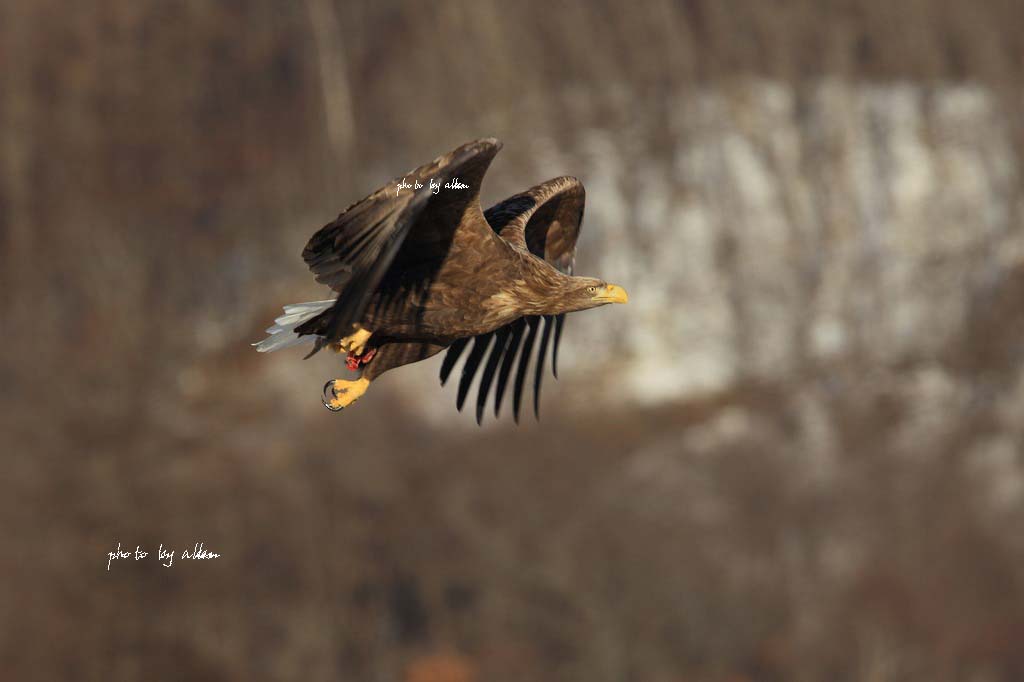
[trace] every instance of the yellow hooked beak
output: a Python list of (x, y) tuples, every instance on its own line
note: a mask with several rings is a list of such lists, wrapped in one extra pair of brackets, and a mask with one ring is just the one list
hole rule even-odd
[(621, 286), (610, 284), (598, 291), (594, 298), (601, 303), (628, 303), (628, 296), (626, 292)]

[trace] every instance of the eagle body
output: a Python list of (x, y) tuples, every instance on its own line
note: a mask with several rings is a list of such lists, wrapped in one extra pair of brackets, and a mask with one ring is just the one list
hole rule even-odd
[[(451, 249), (434, 273), (417, 271), (398, 273), (391, 281), (385, 280), (371, 301), (370, 312), (361, 323), (383, 338), (403, 341), (420, 340), (447, 345), (460, 338), (470, 337), (493, 331), (519, 317), (509, 295), (509, 289), (516, 278), (522, 276), (523, 264), (518, 254), (495, 234), (480, 234), (480, 230), (462, 230), (457, 233)], [(395, 305), (386, 305), (393, 300)]]
[[(287, 306), (257, 350), (274, 350), (310, 339), (315, 345), (311, 355), (326, 346), (347, 354), (348, 368), (362, 371), (358, 381), (332, 380), (325, 388), (325, 405), (334, 410), (351, 405), (382, 372), (449, 350), (442, 368), (442, 384), (471, 339), (474, 343), (461, 374), (458, 403), (460, 409), (478, 369), (483, 367), (477, 401), (478, 422), (492, 384), (495, 388), (495, 414), (515, 368), (514, 413), (518, 420), (520, 398), (538, 333), (541, 339), (534, 369), (534, 403), (536, 412), (546, 353), (553, 338), (552, 369), (557, 373), (557, 351), (565, 313), (627, 300), (622, 287), (572, 274), (576, 241), (582, 219), (584, 192), (576, 178), (556, 178), (510, 198), (483, 212), (479, 204), (480, 181), (501, 144), (490, 138), (466, 144), (394, 180), (339, 215), (313, 235), (301, 254), (318, 280), (337, 292), (337, 299)], [(435, 193), (426, 188), (444, 186)]]
[(383, 281), (371, 298), (367, 312), (359, 322), (360, 326), (373, 330), (377, 345), (397, 341), (425, 341), (446, 346), (461, 338), (473, 337), (494, 331), (525, 315), (557, 314), (563, 312), (557, 295), (570, 279), (536, 257), (510, 245), (493, 233), (481, 235), (468, 231), (456, 234), (457, 242), (434, 273), (427, 276), (415, 269), (398, 272)]

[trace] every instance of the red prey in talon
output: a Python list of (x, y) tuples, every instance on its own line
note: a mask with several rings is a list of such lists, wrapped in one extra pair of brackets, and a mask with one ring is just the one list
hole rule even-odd
[(358, 370), (360, 366), (368, 363), (372, 360), (376, 353), (377, 348), (373, 348), (361, 355), (357, 355), (351, 352), (347, 354), (346, 365), (347, 369), (354, 371)]

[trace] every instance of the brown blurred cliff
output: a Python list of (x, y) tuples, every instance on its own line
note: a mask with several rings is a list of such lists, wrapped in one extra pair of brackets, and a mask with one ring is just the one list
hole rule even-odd
[[(7, 679), (622, 680), (1014, 680), (1024, 678), (1024, 193), (1024, 6), (1012, 0), (703, 1), (634, 3), (184, 2), (18, 3), (0, 3), (0, 286), (3, 290), (0, 437), (5, 473), (0, 489), (0, 677)], [(257, 356), (249, 347), (283, 304), (323, 297), (297, 256), (310, 233), (394, 174), (484, 134), (506, 142), (483, 188), (490, 202), (558, 174), (577, 174), (589, 188), (580, 269), (624, 282), (633, 303), (569, 320), (563, 377), (545, 396), (541, 424), (498, 421), (478, 430), (436, 383), (437, 361), (390, 375), (352, 410), (334, 416), (318, 405), (318, 388), (341, 369), (330, 357)], [(185, 547), (199, 541), (223, 556), (207, 562), (105, 562), (116, 544)]]

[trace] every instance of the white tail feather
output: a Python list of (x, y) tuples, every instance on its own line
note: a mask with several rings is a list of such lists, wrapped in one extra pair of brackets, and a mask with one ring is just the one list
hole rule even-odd
[(334, 299), (328, 300), (292, 304), (284, 306), (284, 314), (274, 320), (275, 324), (267, 329), (268, 337), (259, 342), (252, 344), (258, 352), (269, 352), (313, 341), (317, 336), (310, 334), (299, 336), (293, 332), (296, 327), (325, 311), (334, 304)]

